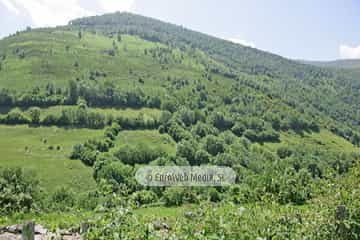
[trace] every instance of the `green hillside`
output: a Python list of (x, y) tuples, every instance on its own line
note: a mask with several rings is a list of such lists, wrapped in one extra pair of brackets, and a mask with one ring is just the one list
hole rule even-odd
[[(323, 236), (340, 237), (333, 215), (328, 212), (343, 203), (348, 209), (346, 237), (359, 234), (358, 193), (357, 189), (360, 154), (360, 77), (352, 70), (326, 68), (299, 63), (273, 54), (250, 48), (149, 18), (127, 13), (115, 13), (101, 16), (73, 20), (67, 26), (21, 31), (0, 41), (0, 168), (0, 213), (11, 217), (0, 219), (3, 224), (35, 218), (50, 225), (72, 225), (86, 219), (94, 222), (88, 239), (118, 239), (116, 233), (121, 232), (129, 239), (159, 239), (157, 231), (147, 226), (155, 221), (168, 221), (174, 228), (163, 233), (170, 239), (172, 234), (183, 239), (235, 239), (332, 239)], [(232, 187), (180, 188), (153, 188), (141, 186), (134, 178), (135, 171), (143, 165), (215, 165), (231, 167), (237, 174), (236, 182)], [(128, 217), (123, 208), (134, 209), (134, 217)], [(311, 211), (314, 207), (319, 213), (319, 218)], [(332, 190), (339, 192), (340, 197), (334, 197)], [(185, 216), (190, 210), (195, 216)], [(228, 223), (223, 225), (222, 216)], [(240, 232), (247, 233), (240, 238)]]
[(359, 108), (360, 100), (358, 95), (360, 82), (358, 75), (347, 72), (319, 68), (289, 60), (279, 56), (223, 40), (154, 19), (128, 13), (107, 14), (100, 17), (92, 17), (75, 20), (70, 22), (69, 29), (83, 29), (101, 32), (111, 36), (118, 32), (141, 36), (145, 39), (184, 48), (200, 49), (219, 62), (229, 67), (232, 74), (245, 73), (257, 76), (256, 81), (250, 84), (260, 89), (264, 89), (266, 93), (276, 97), (281, 97), (283, 101), (301, 110), (305, 108), (313, 114), (321, 112), (343, 122), (350, 122), (350, 125), (359, 125)]

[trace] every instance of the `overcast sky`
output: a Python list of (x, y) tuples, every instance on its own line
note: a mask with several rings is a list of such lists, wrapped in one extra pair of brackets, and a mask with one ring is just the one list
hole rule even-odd
[(0, 0), (0, 38), (29, 26), (36, 27), (62, 25), (66, 24), (69, 20), (79, 17), (118, 11), (128, 11), (156, 18), (236, 42), (247, 45), (295, 59), (320, 60), (332, 60), (342, 58), (360, 58), (360, 33), (358, 25), (360, 21), (360, 0), (303, 0), (299, 1), (287, 0), (141, 0)]

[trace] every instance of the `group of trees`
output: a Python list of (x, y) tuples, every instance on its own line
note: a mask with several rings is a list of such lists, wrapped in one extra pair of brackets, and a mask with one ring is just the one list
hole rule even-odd
[(5, 115), (0, 118), (0, 123), (7, 124), (30, 124), (50, 126), (62, 126), (83, 127), (95, 129), (103, 128), (107, 125), (108, 121), (104, 115), (87, 109), (85, 106), (80, 105), (76, 108), (66, 108), (62, 110), (60, 115), (56, 114), (50, 113), (45, 116), (41, 118), (41, 109), (36, 107), (31, 108), (25, 113), (19, 109), (14, 109)]
[(131, 90), (120, 90), (114, 83), (108, 82), (101, 83), (95, 82), (82, 81), (78, 82), (74, 81), (69, 81), (69, 93), (68, 102), (75, 105), (79, 98), (81, 98), (85, 100), (89, 106), (102, 106), (125, 107), (137, 108), (144, 107), (159, 108), (161, 104), (161, 100), (159, 96), (155, 95), (151, 96), (146, 94), (142, 89), (138, 88)]
[(5, 168), (0, 170), (0, 211), (1, 215), (7, 215), (13, 212), (25, 212), (31, 210), (34, 206), (35, 201), (38, 200), (39, 194), (38, 182), (35, 178), (25, 174), (23, 170), (19, 168)]
[[(326, 171), (332, 171), (336, 174), (343, 174), (347, 172), (355, 156), (346, 157), (318, 151), (309, 147), (300, 149), (287, 146), (278, 147), (276, 154), (260, 147), (251, 146), (251, 140), (246, 133), (246, 127), (251, 126), (254, 132), (257, 128), (262, 128), (264, 124), (258, 124), (253, 118), (250, 125), (243, 124), (244, 128), (239, 126), (236, 132), (233, 125), (229, 131), (214, 126), (213, 121), (207, 122), (196, 120), (192, 113), (182, 110), (181, 113), (176, 112), (172, 114), (164, 112), (160, 120), (162, 124), (158, 130), (171, 134), (177, 142), (175, 155), (168, 155), (158, 149), (145, 145), (125, 145), (117, 149), (114, 154), (100, 155), (95, 160), (94, 171), (102, 174), (95, 173), (98, 182), (101, 176), (113, 183), (117, 189), (126, 189), (127, 194), (136, 194), (136, 199), (140, 199), (138, 191), (144, 190), (134, 180), (131, 175), (138, 164), (163, 165), (193, 165), (212, 164), (232, 167), (238, 174), (239, 189), (235, 191), (233, 188), (222, 188), (214, 190), (211, 194), (213, 200), (228, 199), (236, 203), (245, 202), (259, 201), (266, 196), (283, 204), (291, 203), (296, 204), (303, 204), (314, 195), (313, 185), (318, 179), (322, 179)], [(196, 191), (190, 191), (194, 198), (188, 199), (188, 193), (184, 195), (179, 189), (165, 191), (160, 189), (153, 193), (149, 193), (149, 199), (164, 200), (167, 205), (177, 205), (185, 202), (200, 201), (202, 194)], [(126, 174), (121, 171), (127, 169)], [(239, 134), (240, 129), (244, 134)], [(107, 170), (112, 173), (106, 174)], [(141, 199), (139, 201), (149, 202)]]
[(58, 112), (42, 114), (43, 110), (37, 107), (32, 107), (23, 112), (21, 109), (16, 108), (4, 115), (0, 117), (0, 123), (12, 125), (13, 124), (29, 124), (49, 126), (78, 127), (96, 129), (101, 129), (113, 122), (118, 123), (124, 129), (156, 129), (160, 124), (157, 118), (149, 117), (145, 117), (145, 115), (141, 113), (134, 117), (120, 116), (115, 117), (111, 114), (102, 114), (93, 109), (89, 109), (86, 104), (80, 101), (76, 107), (65, 107)]
[[(321, 152), (317, 152), (313, 149), (305, 149), (301, 150), (285, 146), (279, 148), (276, 154), (258, 147), (253, 147), (246, 134), (236, 134), (231, 130), (222, 131), (210, 123), (192, 120), (192, 114), (187, 113), (181, 119), (177, 113), (171, 114), (165, 112), (161, 118), (162, 127), (167, 129), (176, 128), (183, 133), (175, 136), (181, 136), (177, 141), (176, 151), (175, 155), (169, 155), (156, 148), (145, 145), (125, 145), (119, 148), (111, 154), (96, 154), (90, 165), (94, 164), (94, 175), (98, 182), (103, 178), (109, 181), (118, 189), (126, 190), (126, 194), (135, 194), (138, 200), (140, 192), (143, 188), (134, 181), (132, 173), (136, 170), (136, 165), (140, 164), (161, 165), (192, 165), (212, 164), (231, 167), (237, 171), (240, 190), (221, 188), (211, 193), (211, 199), (230, 199), (235, 202), (259, 201), (265, 196), (272, 196), (281, 204), (291, 203), (298, 204), (303, 204), (313, 196), (312, 183), (323, 176), (326, 169), (331, 169), (338, 174), (344, 174), (351, 161), (352, 157), (346, 158), (346, 161), (342, 160), (343, 156), (331, 157)], [(191, 201), (178, 189), (165, 191), (161, 190), (155, 191), (156, 197), (153, 193), (149, 193), (149, 199), (163, 199), (167, 205), (175, 205)], [(201, 194), (195, 191), (191, 193), (194, 195), (193, 201), (199, 201)], [(92, 147), (93, 154), (95, 149), (100, 153), (109, 150)], [(253, 128), (263, 126), (253, 123)], [(188, 128), (182, 121), (188, 122)], [(308, 159), (319, 159), (312, 161)]]
[[(136, 108), (145, 107), (160, 108), (161, 103), (161, 99), (156, 93), (152, 96), (146, 95), (142, 89), (138, 88), (131, 90), (119, 90), (114, 84), (110, 82), (103, 83), (83, 81), (77, 82), (79, 81), (70, 80), (67, 88), (64, 89), (55, 87), (54, 85), (50, 83), (43, 89), (39, 87), (35, 87), (30, 91), (19, 93), (13, 90), (1, 88), (0, 91), (0, 106), (13, 107), (29, 107), (34, 106), (41, 107), (45, 107), (57, 105), (76, 105), (79, 99), (85, 100), (89, 106), (127, 107)], [(94, 76), (100, 75), (104, 74), (95, 71)]]
[(123, 129), (131, 129), (133, 130), (138, 129), (155, 129), (159, 127), (160, 123), (157, 118), (147, 118), (143, 115), (145, 114), (140, 113), (135, 117), (130, 118), (132, 117), (119, 116), (114, 118), (113, 121), (118, 123), (118, 124), (122, 126)]
[(94, 139), (89, 140), (83, 144), (78, 144), (74, 145), (73, 149), (70, 156), (71, 159), (79, 159), (85, 164), (89, 166), (93, 166), (100, 152), (108, 152), (110, 148), (114, 147), (116, 137), (122, 129), (120, 125), (116, 123), (114, 123), (105, 129), (104, 135), (102, 138)]
[(2, 88), (0, 90), (0, 106), (12, 107), (29, 107), (34, 106), (43, 107), (64, 104), (65, 100), (64, 92), (61, 88), (56, 89), (52, 84), (48, 84), (44, 90), (42, 90), (38, 87), (34, 87), (30, 92), (17, 93), (16, 91)]
[(115, 158), (116, 157), (122, 162), (129, 165), (142, 164), (147, 164), (156, 159), (160, 157), (165, 155), (161, 148), (156, 147), (158, 146), (151, 147), (147, 145), (143, 144), (138, 144), (136, 145), (125, 145), (119, 148), (114, 154)]
[(160, 132), (166, 132), (177, 142), (181, 141), (182, 139), (203, 138), (209, 135), (217, 135), (222, 132), (231, 131), (236, 137), (241, 137), (243, 136), (253, 142), (275, 142), (279, 141), (279, 132), (273, 129), (271, 125), (258, 118), (253, 117), (249, 118), (242, 118), (238, 120), (234, 120), (234, 118), (228, 117), (225, 113), (219, 112), (209, 113), (207, 117), (202, 111), (194, 111), (182, 108), (181, 110), (175, 113), (173, 117), (166, 117), (170, 113), (164, 112), (160, 120), (162, 124), (159, 128)]
[(85, 127), (89, 128), (98, 129), (104, 128), (107, 123), (106, 118), (103, 114), (88, 110), (86, 107), (80, 105), (75, 109), (62, 109), (60, 117), (53, 114), (49, 114), (43, 119), (41, 123), (45, 125), (70, 126)]

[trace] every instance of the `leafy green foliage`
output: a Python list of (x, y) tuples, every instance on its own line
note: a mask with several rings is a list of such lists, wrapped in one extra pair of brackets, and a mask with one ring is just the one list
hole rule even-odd
[(36, 198), (38, 189), (37, 190), (38, 183), (35, 179), (28, 176), (19, 168), (7, 168), (5, 169), (1, 169), (0, 174), (0, 210), (1, 214), (8, 214), (12, 212), (19, 211), (27, 211), (31, 210), (34, 206), (35, 198)]

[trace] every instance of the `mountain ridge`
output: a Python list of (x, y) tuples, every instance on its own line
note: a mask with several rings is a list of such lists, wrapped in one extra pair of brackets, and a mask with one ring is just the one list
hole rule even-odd
[(316, 61), (300, 60), (296, 60), (299, 62), (311, 65), (313, 65), (321, 67), (338, 68), (349, 69), (359, 69), (360, 67), (360, 59), (335, 59), (337, 60), (325, 61)]

